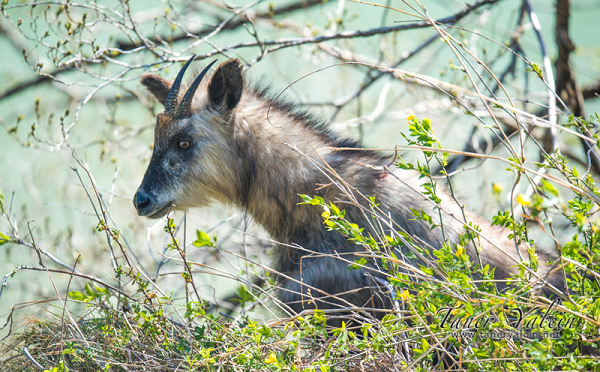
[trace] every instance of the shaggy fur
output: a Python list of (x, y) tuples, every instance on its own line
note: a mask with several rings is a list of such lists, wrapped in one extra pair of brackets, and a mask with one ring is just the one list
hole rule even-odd
[[(280, 278), (280, 299), (296, 312), (311, 308), (330, 309), (353, 305), (389, 309), (389, 300), (385, 300), (385, 289), (378, 292), (373, 278), (366, 274), (367, 269), (348, 270), (348, 262), (360, 258), (353, 253), (364, 252), (364, 247), (348, 242), (340, 233), (326, 231), (319, 207), (301, 204), (300, 194), (319, 195), (328, 202), (345, 198), (336, 187), (318, 187), (332, 183), (327, 176), (306, 158), (303, 153), (322, 165), (323, 160), (345, 180), (364, 195), (374, 196), (381, 209), (423, 246), (440, 249), (443, 239), (440, 227), (431, 230), (426, 222), (413, 220), (412, 210), (422, 210), (435, 219), (439, 215), (432, 202), (426, 201), (415, 190), (421, 190), (417, 172), (395, 169), (391, 175), (382, 167), (391, 160), (366, 151), (331, 151), (328, 147), (359, 147), (354, 142), (339, 139), (306, 113), (295, 109), (293, 105), (270, 98), (266, 92), (245, 85), (241, 67), (237, 60), (229, 60), (221, 65), (213, 75), (202, 80), (194, 98), (191, 117), (175, 121), (166, 114), (159, 115), (155, 132), (155, 146), (151, 161), (134, 201), (140, 215), (156, 218), (162, 217), (173, 203), (178, 210), (203, 206), (214, 200), (242, 208), (264, 227), (275, 241), (282, 243), (276, 247), (274, 269), (292, 279)], [(496, 279), (505, 279), (517, 271), (515, 267), (519, 260), (514, 244), (507, 239), (508, 230), (494, 227), (470, 211), (465, 211), (467, 219), (483, 228), (481, 258), (484, 263), (496, 268)], [(441, 206), (447, 212), (442, 215), (447, 243), (458, 244), (458, 234), (464, 233), (461, 210), (444, 190), (440, 190)], [(143, 75), (142, 82), (163, 104), (172, 83), (155, 75)], [(361, 210), (349, 204), (340, 204), (348, 220), (365, 227), (370, 226)], [(543, 276), (548, 270), (547, 261), (556, 257), (540, 254), (538, 276)], [(548, 281), (561, 288), (561, 275), (551, 275)], [(477, 262), (475, 248), (470, 244), (466, 250), (473, 262)], [(519, 247), (523, 257), (527, 257), (526, 249)], [(285, 144), (294, 145), (299, 151), (295, 151)], [(306, 250), (288, 247), (295, 244)]]

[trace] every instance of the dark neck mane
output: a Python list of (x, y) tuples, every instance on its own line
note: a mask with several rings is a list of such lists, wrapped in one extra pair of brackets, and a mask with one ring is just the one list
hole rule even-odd
[(334, 186), (319, 188), (323, 185), (331, 184), (331, 180), (310, 160), (323, 165), (323, 160), (332, 168), (345, 177), (349, 174), (353, 177), (360, 173), (373, 173), (371, 179), (376, 178), (378, 172), (360, 165), (359, 163), (380, 165), (384, 159), (376, 154), (360, 151), (331, 151), (330, 147), (361, 148), (355, 141), (340, 139), (327, 130), (324, 125), (305, 111), (296, 110), (290, 103), (271, 98), (265, 90), (254, 90), (244, 95), (239, 107), (235, 113), (235, 123), (234, 146), (240, 162), (239, 173), (239, 199), (233, 203), (243, 208), (278, 241), (296, 243), (300, 236), (324, 234), (323, 221), (320, 215), (323, 211), (317, 207), (297, 204), (302, 201), (298, 194), (318, 195), (329, 200), (335, 200), (341, 192)]

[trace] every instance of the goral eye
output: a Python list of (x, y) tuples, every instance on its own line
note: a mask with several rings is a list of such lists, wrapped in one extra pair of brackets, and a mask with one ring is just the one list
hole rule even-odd
[(189, 147), (190, 145), (189, 141), (182, 141), (179, 143), (179, 147), (183, 149), (185, 149)]

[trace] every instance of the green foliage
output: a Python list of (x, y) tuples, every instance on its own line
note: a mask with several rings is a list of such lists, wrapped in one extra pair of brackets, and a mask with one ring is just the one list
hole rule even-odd
[(411, 209), (411, 210), (415, 219), (422, 220), (428, 222), (431, 226), (432, 231), (434, 228), (438, 226), (434, 222), (433, 218), (427, 214), (427, 213), (422, 210), (416, 210), (412, 208)]
[[(577, 193), (565, 202), (564, 190), (542, 177), (537, 193), (528, 200), (524, 195), (517, 199), (523, 207), (526, 218), (516, 218), (510, 210), (498, 212), (491, 224), (507, 228), (507, 237), (527, 248), (527, 255), (519, 265), (521, 271), (511, 280), (512, 288), (505, 292), (499, 292), (493, 282), (494, 270), (480, 261), (466, 254), (466, 247), (474, 246), (477, 253), (481, 250), (479, 233), (482, 228), (465, 219), (465, 230), (459, 237), (460, 244), (453, 246), (447, 244), (430, 252), (435, 259), (419, 266), (421, 272), (433, 278), (434, 274), (443, 273), (444, 280), (415, 280), (400, 269), (393, 247), (411, 246), (411, 250), (427, 255), (408, 235), (400, 233), (398, 238), (386, 236), (383, 242), (364, 235), (363, 228), (344, 218), (344, 211), (320, 197), (302, 195), (303, 203), (323, 207), (323, 220), (329, 229), (337, 231), (379, 257), (388, 274), (388, 281), (396, 290), (395, 296), (408, 306), (406, 315), (417, 319), (410, 333), (413, 357), (422, 357), (421, 367), (432, 366), (436, 341), (445, 337), (462, 354), (469, 355), (470, 361), (461, 365), (468, 370), (548, 370), (563, 369), (600, 370), (600, 363), (584, 354), (597, 347), (595, 342), (585, 341), (581, 333), (584, 328), (588, 339), (596, 339), (599, 327), (587, 319), (596, 319), (600, 314), (600, 285), (596, 276), (590, 276), (589, 272), (600, 272), (600, 223), (592, 217), (598, 210), (598, 205), (583, 193)], [(564, 265), (572, 301), (561, 303), (561, 309), (555, 304), (540, 308), (529, 287), (531, 276), (528, 269), (535, 271), (541, 263), (538, 258), (527, 221), (535, 218), (551, 227), (553, 222), (548, 213), (560, 213), (577, 229), (572, 241), (562, 246), (562, 256), (574, 263)], [(397, 164), (400, 169), (417, 171), (424, 180), (422, 186), (424, 195), (436, 204), (440, 203), (429, 162), (434, 159), (443, 169), (447, 158), (427, 148), (443, 149), (434, 137), (430, 120), (420, 120), (410, 116), (409, 136), (405, 136), (410, 145), (421, 147), (425, 162), (418, 160), (413, 164), (399, 158)], [(333, 330), (334, 343), (351, 342), (360, 349), (385, 350), (385, 344), (380, 342), (393, 327), (397, 333), (408, 327), (400, 318), (388, 317), (375, 331), (372, 327), (361, 329), (361, 338), (346, 330), (346, 325)], [(566, 166), (567, 159), (557, 152), (549, 156), (544, 167), (561, 170), (570, 183), (581, 189), (598, 195), (594, 181), (589, 175), (581, 176), (577, 169)], [(426, 222), (432, 230), (443, 228), (434, 217), (421, 210), (411, 209), (414, 219)], [(522, 164), (522, 159), (513, 158), (509, 170), (518, 175), (523, 171), (517, 165)], [(516, 339), (488, 336), (499, 330), (523, 337)], [(362, 258), (347, 266), (352, 270), (369, 265), (369, 260)], [(540, 321), (544, 311), (548, 311), (550, 321)], [(515, 319), (524, 314), (520, 329)], [(556, 332), (556, 324), (568, 325)], [(516, 355), (524, 355), (524, 359), (510, 360)], [(528, 329), (528, 334), (517, 334), (523, 328)], [(437, 334), (435, 340), (426, 329)], [(446, 314), (451, 321), (444, 321)]]
[(110, 292), (108, 289), (100, 287), (95, 284), (93, 288), (89, 283), (86, 283), (84, 287), (84, 292), (77, 291), (73, 291), (69, 292), (68, 296), (72, 299), (77, 301), (88, 302), (93, 302), (101, 299), (102, 298), (106, 299), (110, 296)]
[(216, 245), (217, 240), (216, 236), (211, 237), (206, 233), (199, 230), (196, 230), (197, 239), (192, 243), (194, 246), (199, 247), (215, 247)]
[(533, 62), (530, 64), (531, 68), (527, 68), (526, 71), (528, 71), (535, 72), (539, 78), (543, 79), (543, 73), (538, 63)]

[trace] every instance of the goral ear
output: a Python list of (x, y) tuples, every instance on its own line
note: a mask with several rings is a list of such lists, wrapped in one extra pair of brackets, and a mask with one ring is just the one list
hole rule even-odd
[(173, 83), (173, 81), (167, 80), (159, 76), (152, 74), (146, 74), (141, 77), (141, 83), (155, 96), (158, 101), (164, 105), (166, 101), (168, 94)]
[(212, 77), (208, 87), (209, 99), (211, 106), (221, 111), (232, 111), (239, 102), (241, 98), (244, 85), (244, 80), (242, 71), (242, 67), (237, 59), (231, 59), (221, 64)]

